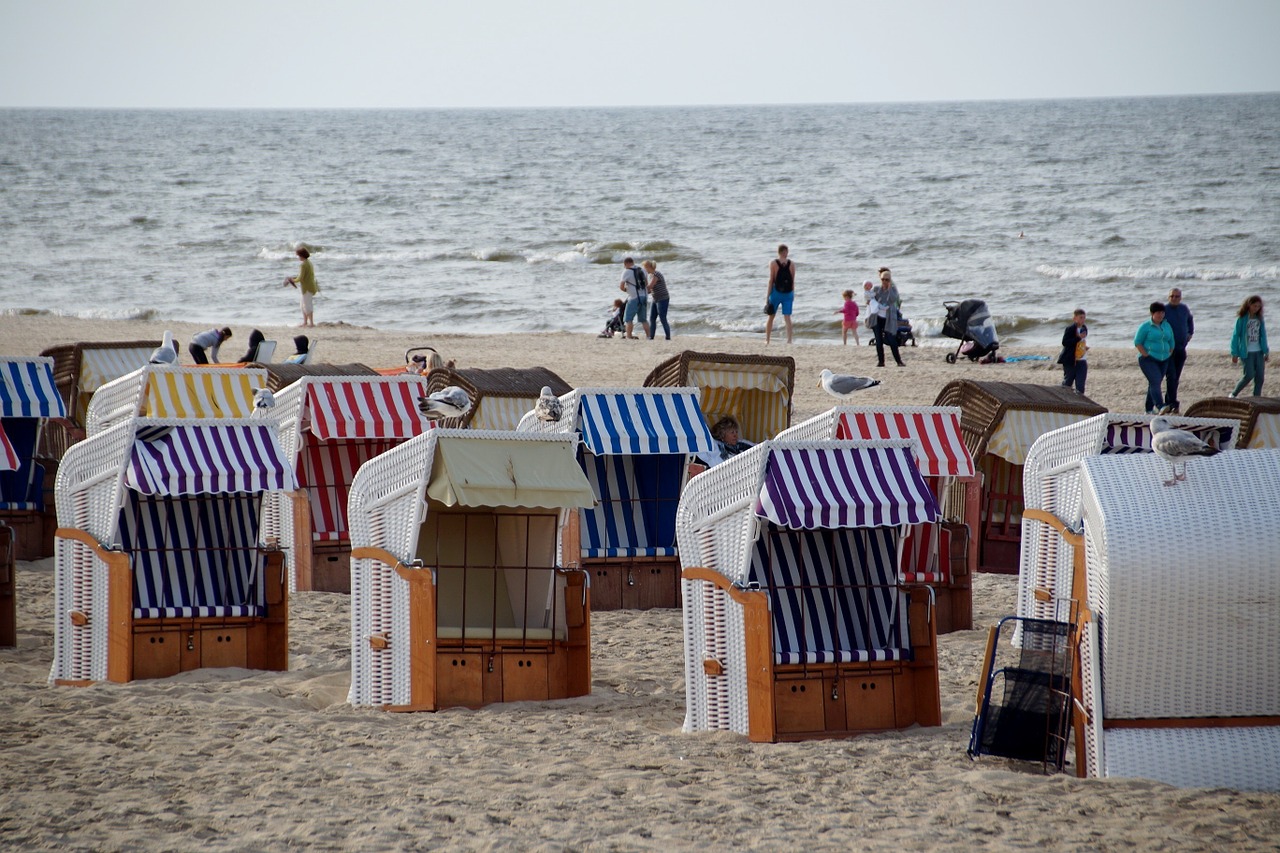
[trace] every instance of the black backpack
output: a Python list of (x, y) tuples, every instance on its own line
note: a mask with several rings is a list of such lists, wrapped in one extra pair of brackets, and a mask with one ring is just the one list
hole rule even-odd
[(647, 278), (643, 270), (639, 265), (634, 265), (630, 271), (633, 276), (633, 281), (636, 286), (638, 295), (642, 298), (647, 297)]

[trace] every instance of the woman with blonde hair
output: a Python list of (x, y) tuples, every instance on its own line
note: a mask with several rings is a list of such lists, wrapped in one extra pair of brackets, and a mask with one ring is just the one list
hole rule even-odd
[(656, 270), (656, 263), (652, 260), (646, 260), (641, 264), (647, 275), (647, 289), (652, 299), (648, 332), (648, 336), (650, 340), (654, 339), (657, 329), (657, 321), (661, 321), (665, 335), (666, 341), (671, 339), (670, 327), (667, 318), (667, 314), (669, 303), (669, 293), (664, 275)]

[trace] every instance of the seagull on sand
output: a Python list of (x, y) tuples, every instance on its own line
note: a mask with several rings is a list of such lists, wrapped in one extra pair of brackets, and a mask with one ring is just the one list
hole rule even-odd
[[(1186, 460), (1192, 457), (1217, 455), (1219, 450), (1209, 445), (1191, 432), (1174, 428), (1166, 417), (1156, 417), (1149, 424), (1152, 435), (1152, 450), (1171, 465), (1172, 479), (1164, 482), (1164, 486), (1172, 486), (1186, 479)], [(1178, 474), (1178, 463), (1182, 463), (1182, 475)]]
[(471, 408), (471, 401), (465, 390), (457, 386), (448, 386), (441, 390), (419, 398), (419, 407), (424, 416), (433, 421), (445, 418), (460, 417), (466, 414)]
[(273, 392), (269, 389), (264, 387), (256, 390), (254, 394), (253, 410), (250, 416), (256, 418), (264, 418), (268, 416), (269, 410), (276, 405)]
[(171, 331), (165, 330), (163, 337), (163, 341), (160, 347), (154, 350), (149, 359), (149, 364), (160, 365), (176, 365), (178, 361), (178, 355)]
[(554, 394), (549, 386), (544, 386), (541, 390), (539, 398), (535, 404), (533, 411), (540, 420), (548, 422), (557, 422), (561, 419), (563, 412), (563, 405), (559, 398)]
[(819, 385), (831, 396), (841, 400), (850, 399), (856, 392), (880, 385), (879, 380), (854, 375), (834, 374), (830, 369), (823, 369)]

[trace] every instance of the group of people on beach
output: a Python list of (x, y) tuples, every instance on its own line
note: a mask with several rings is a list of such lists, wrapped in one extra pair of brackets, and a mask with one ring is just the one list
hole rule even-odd
[(633, 258), (627, 256), (623, 262), (624, 269), (618, 288), (626, 294), (626, 299), (614, 299), (614, 313), (599, 337), (610, 338), (621, 331), (625, 339), (639, 339), (633, 334), (635, 322), (639, 321), (646, 337), (653, 341), (660, 321), (667, 341), (671, 339), (671, 331), (667, 317), (670, 299), (665, 277), (657, 269), (656, 262), (650, 259), (637, 266)]
[[(1148, 414), (1180, 413), (1178, 392), (1183, 369), (1187, 359), (1187, 348), (1195, 332), (1193, 313), (1184, 302), (1181, 289), (1171, 288), (1166, 302), (1152, 302), (1149, 306), (1149, 319), (1143, 322), (1136, 331), (1133, 343), (1138, 353), (1138, 365), (1148, 383), (1143, 410)], [(1246, 298), (1239, 309), (1230, 344), (1232, 364), (1243, 363), (1243, 375), (1229, 396), (1235, 398), (1251, 383), (1253, 396), (1261, 396), (1269, 353), (1262, 298), (1255, 294)], [(1063, 368), (1062, 386), (1072, 388), (1083, 396), (1087, 375), (1088, 330), (1086, 310), (1078, 307), (1074, 312), (1072, 322), (1064, 331), (1058, 362)]]

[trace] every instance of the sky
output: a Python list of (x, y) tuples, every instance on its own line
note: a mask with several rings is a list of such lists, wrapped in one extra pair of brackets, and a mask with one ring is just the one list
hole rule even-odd
[(179, 108), (425, 108), (897, 102), (1132, 96), (1280, 91), (1280, 0), (1021, 0), (734, 0), (707, 2), (696, 0), (379, 0), (0, 0), (0, 107)]

